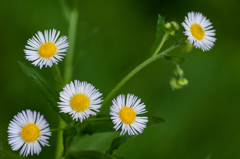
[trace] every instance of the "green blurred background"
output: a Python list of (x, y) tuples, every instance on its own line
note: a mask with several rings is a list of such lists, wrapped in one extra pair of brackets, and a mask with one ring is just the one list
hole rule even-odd
[[(131, 79), (116, 93), (115, 97), (121, 93), (132, 93), (140, 97), (147, 107), (149, 114), (161, 117), (167, 121), (163, 124), (145, 129), (144, 133), (127, 142), (118, 149), (116, 153), (128, 159), (150, 158), (155, 159), (203, 159), (211, 153), (211, 159), (240, 159), (240, 115), (240, 106), (239, 102), (240, 88), (239, 60), (240, 56), (239, 41), (239, 30), (240, 0), (203, 0), (199, 1), (193, 0), (170, 0), (166, 1), (150, 0), (134, 0), (130, 1), (124, 0), (87, 1), (81, 0), (79, 7), (79, 20), (77, 33), (76, 52), (80, 58), (75, 67), (73, 78), (91, 83), (102, 92), (105, 97), (118, 82), (128, 73), (147, 58), (151, 56), (150, 51), (155, 38), (156, 25), (158, 13), (165, 17), (166, 21), (175, 21), (180, 24), (189, 11), (201, 12), (211, 21), (216, 32), (217, 41), (212, 49), (206, 52), (196, 49), (189, 53), (182, 53), (178, 48), (171, 52), (185, 58), (185, 62), (181, 66), (185, 72), (185, 76), (189, 81), (189, 85), (180, 90), (173, 91), (169, 84), (175, 66), (168, 61), (160, 59), (152, 63), (137, 74)], [(6, 1), (0, 0), (0, 7), (0, 44), (1, 56), (0, 60), (1, 74), (0, 82), (1, 86), (0, 98), (1, 102), (0, 121), (0, 147), (7, 150), (12, 151), (7, 141), (7, 128), (10, 121), (17, 112), (28, 109), (40, 111), (49, 123), (51, 128), (57, 128), (58, 115), (49, 107), (41, 94), (21, 70), (17, 61), (31, 64), (25, 59), (23, 50), (26, 44), (27, 39), (33, 36), (36, 32), (54, 28), (61, 31), (61, 35), (68, 35), (68, 23), (63, 17), (61, 5), (58, 0), (10, 0)], [(119, 133), (105, 133), (86, 137), (76, 143), (83, 149), (106, 150), (110, 145), (113, 138), (119, 135)], [(53, 132), (50, 142), (51, 147), (44, 147), (39, 156), (35, 155), (28, 158), (54, 158), (54, 153), (56, 146), (56, 132)], [(54, 68), (45, 68), (41, 69), (34, 67), (53, 83), (55, 76)], [(171, 45), (173, 41), (169, 40), (163, 49)], [(58, 63), (61, 69), (64, 65), (64, 61)], [(111, 101), (104, 111), (108, 112)], [(179, 37), (184, 37), (180, 32)]]

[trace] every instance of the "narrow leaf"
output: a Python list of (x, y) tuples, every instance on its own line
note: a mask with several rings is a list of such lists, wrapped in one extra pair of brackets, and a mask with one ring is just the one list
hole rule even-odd
[(147, 127), (149, 127), (154, 126), (165, 122), (165, 120), (159, 117), (151, 116), (149, 114), (148, 119)]
[(77, 130), (76, 127), (74, 127), (66, 126), (70, 128), (64, 130), (63, 133), (63, 142), (64, 150), (63, 155), (64, 157), (66, 153), (70, 146), (74, 136), (77, 134)]
[(132, 136), (121, 136), (114, 139), (113, 140), (110, 147), (106, 152), (108, 154), (112, 155), (113, 151), (116, 149), (118, 149), (120, 145), (136, 136), (136, 135)]
[[(39, 89), (47, 101), (48, 103), (52, 108), (54, 110), (55, 110), (58, 114), (60, 110), (57, 104), (58, 99), (59, 95), (52, 86), (39, 72), (25, 64), (26, 63), (19, 62), (20, 66), (23, 71), (34, 85)], [(60, 113), (60, 115), (65, 122), (70, 123), (71, 121), (71, 120), (70, 116), (64, 113)]]
[(173, 64), (179, 65), (183, 63), (185, 59), (177, 56), (165, 55), (164, 56), (164, 57), (166, 60), (170, 60)]
[(163, 17), (159, 14), (158, 14), (157, 29), (156, 36), (156, 40), (155, 38), (154, 44), (152, 48), (151, 53), (154, 53), (157, 48), (159, 45), (163, 37), (164, 33), (164, 26), (165, 22)]
[(4, 149), (1, 149), (0, 147), (0, 158), (3, 159), (24, 159), (24, 158), (11, 152)]
[(89, 134), (91, 135), (95, 133), (104, 132), (114, 132), (113, 126), (114, 126), (111, 119), (109, 118), (111, 117), (104, 117), (102, 118), (97, 118), (90, 120), (86, 120), (87, 123), (89, 123), (87, 127), (81, 132), (84, 134)]
[(105, 153), (101, 151), (89, 150), (81, 150), (83, 151), (78, 151), (74, 152), (74, 151), (68, 153), (66, 157), (66, 159), (77, 159), (81, 158), (88, 159), (117, 159), (117, 158), (108, 154), (105, 154)]

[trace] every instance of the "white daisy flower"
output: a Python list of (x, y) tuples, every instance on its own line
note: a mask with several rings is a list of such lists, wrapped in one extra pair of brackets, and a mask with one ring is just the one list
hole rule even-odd
[(49, 66), (50, 67), (54, 64), (52, 63), (58, 64), (58, 62), (62, 60), (63, 57), (67, 51), (69, 44), (66, 36), (61, 36), (58, 40), (59, 34), (60, 36), (60, 31), (56, 32), (55, 28), (51, 31), (52, 30), (45, 30), (43, 36), (43, 33), (39, 31), (38, 32), (37, 34), (27, 41), (26, 49), (24, 49), (24, 51), (26, 55), (26, 59), (30, 61), (34, 61), (32, 64), (36, 66), (40, 66), (40, 70), (45, 64), (45, 67)]
[(214, 27), (212, 27), (212, 23), (204, 16), (200, 13), (189, 12), (188, 15), (188, 17), (185, 17), (185, 21), (182, 24), (186, 31), (184, 31), (185, 35), (187, 35), (190, 42), (192, 45), (194, 42), (194, 46), (203, 50), (204, 51), (210, 50), (213, 47), (214, 43), (216, 40), (217, 39), (212, 36), (215, 36), (215, 30), (210, 30)]
[(47, 140), (50, 138), (47, 136), (51, 136), (51, 131), (50, 133), (49, 125), (46, 120), (45, 120), (43, 115), (41, 115), (35, 111), (32, 112), (31, 110), (28, 110), (20, 112), (16, 115), (15, 115), (13, 119), (10, 123), (8, 127), (8, 133), (9, 133), (8, 137), (8, 141), (11, 146), (13, 151), (16, 151), (21, 148), (20, 155), (27, 156), (31, 153), (31, 155), (40, 153), (42, 148), (41, 148), (40, 144), (43, 146), (47, 145), (48, 147), (49, 145)]
[(148, 117), (138, 117), (137, 114), (142, 114), (147, 112), (145, 108), (144, 102), (140, 104), (141, 100), (142, 99), (138, 99), (138, 97), (130, 94), (127, 94), (126, 105), (125, 102), (125, 95), (120, 95), (115, 99), (112, 100), (113, 104), (110, 108), (110, 115), (112, 115), (111, 119), (115, 125), (114, 128), (117, 131), (121, 126), (122, 128), (122, 130), (120, 134), (121, 135), (126, 134), (124, 133), (128, 132), (128, 135), (135, 135), (139, 133), (142, 133), (145, 127), (146, 127), (146, 123), (148, 122)]
[(101, 106), (101, 104), (100, 104), (102, 101), (100, 96), (103, 95), (94, 86), (86, 82), (81, 82), (75, 79), (74, 83), (72, 82), (64, 87), (62, 92), (60, 92), (60, 98), (61, 102), (58, 102), (60, 109), (60, 114), (61, 112), (65, 113), (69, 113), (77, 122), (79, 120), (78, 119), (82, 122), (84, 118), (89, 118), (90, 115), (95, 115), (97, 114), (95, 113), (100, 111), (98, 110)]

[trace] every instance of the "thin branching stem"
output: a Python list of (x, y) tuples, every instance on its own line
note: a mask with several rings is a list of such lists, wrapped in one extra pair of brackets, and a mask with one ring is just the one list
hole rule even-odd
[(133, 70), (124, 78), (119, 82), (115, 88), (113, 88), (113, 89), (107, 96), (104, 100), (102, 104), (102, 107), (101, 108), (105, 107), (104, 106), (112, 97), (127, 81), (139, 71), (146, 66), (152, 62), (164, 56), (165, 55), (167, 55), (167, 53), (178, 47), (184, 40), (185, 42), (185, 38), (178, 43), (170, 47), (164, 51), (154, 56), (152, 56), (146, 60), (138, 66)]

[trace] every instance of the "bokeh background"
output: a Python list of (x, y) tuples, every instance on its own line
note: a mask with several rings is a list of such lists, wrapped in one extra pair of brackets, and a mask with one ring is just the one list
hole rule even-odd
[[(150, 64), (131, 79), (116, 93), (115, 97), (121, 93), (132, 93), (140, 97), (147, 106), (149, 114), (161, 117), (167, 121), (163, 124), (145, 129), (144, 133), (128, 141), (114, 152), (128, 159), (150, 158), (155, 159), (204, 159), (211, 153), (211, 159), (240, 159), (240, 106), (239, 102), (240, 88), (240, 65), (239, 30), (240, 0), (203, 0), (199, 1), (193, 0), (168, 0), (163, 1), (157, 0), (107, 0), (103, 1), (81, 0), (79, 7), (79, 22), (77, 28), (76, 54), (79, 58), (75, 66), (73, 78), (89, 82), (96, 86), (105, 97), (122, 78), (145, 59), (151, 56), (150, 51), (155, 38), (156, 25), (158, 13), (165, 17), (166, 22), (174, 20), (180, 24), (189, 11), (201, 12), (213, 23), (217, 40), (213, 48), (206, 52), (196, 49), (189, 53), (182, 53), (178, 48), (171, 53), (185, 58), (185, 62), (181, 66), (185, 73), (185, 77), (189, 80), (189, 85), (180, 90), (172, 90), (168, 82), (173, 75), (174, 65), (168, 61), (160, 59)], [(33, 36), (36, 32), (54, 28), (61, 31), (61, 35), (68, 35), (68, 24), (63, 15), (60, 3), (56, 0), (11, 0), (5, 1), (1, 0), (0, 5), (0, 50), (1, 54), (0, 63), (1, 72), (0, 83), (1, 87), (0, 96), (1, 105), (0, 118), (0, 148), (12, 151), (7, 142), (7, 128), (10, 121), (17, 112), (28, 109), (40, 111), (49, 123), (51, 128), (57, 128), (58, 115), (50, 108), (42, 95), (21, 70), (17, 61), (25, 62), (33, 67), (25, 58), (23, 50), (26, 44), (27, 39)], [(106, 150), (110, 145), (113, 138), (119, 135), (119, 133), (104, 133), (86, 137), (76, 143), (83, 149)], [(54, 132), (50, 140), (50, 147), (44, 147), (39, 156), (35, 155), (28, 158), (54, 158), (54, 153), (56, 146), (56, 133)], [(55, 68), (45, 68), (41, 69), (34, 67), (52, 83), (55, 77)], [(170, 39), (163, 48), (163, 50), (174, 43)], [(111, 101), (104, 111), (108, 112)], [(64, 65), (64, 61), (59, 63), (61, 69)], [(180, 33), (179, 38), (184, 36)]]

